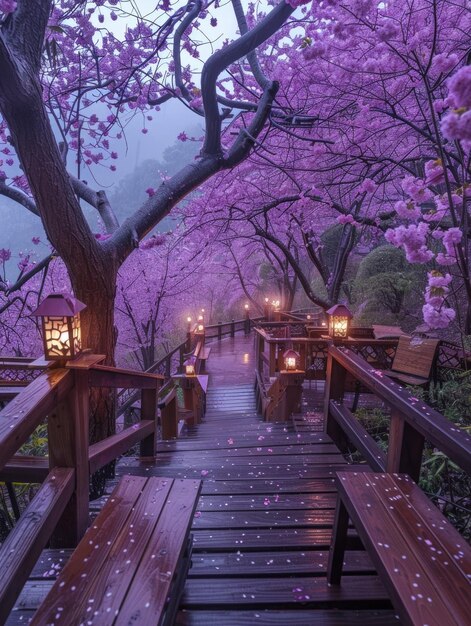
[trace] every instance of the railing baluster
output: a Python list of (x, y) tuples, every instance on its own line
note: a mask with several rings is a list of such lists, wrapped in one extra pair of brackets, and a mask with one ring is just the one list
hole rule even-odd
[(154, 420), (155, 426), (153, 434), (142, 440), (140, 444), (140, 457), (154, 457), (156, 448), (157, 426), (157, 402), (158, 390), (157, 386), (154, 388), (141, 390), (141, 420)]

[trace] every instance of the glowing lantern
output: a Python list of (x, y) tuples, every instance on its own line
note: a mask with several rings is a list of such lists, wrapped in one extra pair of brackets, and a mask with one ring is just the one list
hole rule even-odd
[(201, 314), (198, 318), (198, 322), (197, 331), (200, 333), (204, 331), (204, 320), (202, 315)]
[(334, 339), (345, 339), (348, 337), (350, 329), (350, 321), (353, 317), (351, 312), (345, 305), (337, 304), (330, 308), (327, 312), (329, 323), (329, 335)]
[(247, 302), (244, 306), (245, 311), (248, 311), (249, 309), (249, 305)]
[(298, 369), (298, 361), (300, 357), (299, 353), (292, 349), (289, 349), (284, 352), (283, 357), (285, 364), (285, 369), (288, 371), (294, 371)]
[(187, 359), (184, 363), (185, 372), (186, 376), (195, 376), (196, 373), (195, 368), (196, 358), (193, 356)]
[(49, 294), (31, 315), (42, 318), (42, 330), (45, 360), (63, 361), (77, 357), (82, 350), (81, 341), (80, 312), (87, 306), (69, 294)]

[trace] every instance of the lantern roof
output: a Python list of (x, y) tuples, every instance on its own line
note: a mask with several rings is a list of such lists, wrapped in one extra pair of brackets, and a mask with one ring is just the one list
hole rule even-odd
[(189, 365), (195, 365), (196, 363), (196, 357), (193, 355), (192, 355), (186, 359), (183, 364), (184, 366)]
[(300, 354), (296, 351), (293, 349), (288, 349), (284, 352), (283, 357), (284, 359), (289, 358), (299, 358), (300, 356)]
[(348, 307), (342, 304), (336, 304), (326, 311), (327, 314), (332, 316), (335, 315), (335, 316), (348, 317), (350, 320), (353, 316), (353, 315), (349, 309), (348, 308)]
[(64, 293), (62, 294), (50, 294), (42, 301), (35, 311), (32, 312), (31, 316), (42, 316), (73, 317), (87, 306), (70, 294)]

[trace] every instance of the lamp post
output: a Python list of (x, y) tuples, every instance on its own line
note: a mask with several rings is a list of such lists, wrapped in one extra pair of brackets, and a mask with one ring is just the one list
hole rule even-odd
[(326, 312), (328, 316), (329, 336), (335, 341), (343, 340), (348, 338), (350, 330), (350, 321), (353, 316), (349, 309), (344, 305), (340, 304), (336, 304), (328, 310)]
[(245, 314), (245, 325), (244, 332), (245, 330), (245, 335), (249, 335), (250, 333), (250, 312), (249, 305), (247, 302), (244, 306)]
[(263, 314), (266, 322), (267, 320), (268, 322), (270, 313), (269, 304), (269, 299), (270, 298), (266, 297), (264, 299)]
[(77, 358), (82, 351), (81, 339), (80, 312), (87, 306), (69, 294), (49, 294), (31, 315), (42, 318), (42, 331), (45, 359), (49, 361), (63, 362)]
[(285, 369), (280, 371), (280, 380), (284, 389), (280, 409), (279, 419), (286, 422), (293, 413), (299, 413), (301, 409), (301, 403), (303, 384), (305, 374), (304, 370), (300, 369), (300, 354), (293, 349), (289, 348), (283, 354), (284, 365)]

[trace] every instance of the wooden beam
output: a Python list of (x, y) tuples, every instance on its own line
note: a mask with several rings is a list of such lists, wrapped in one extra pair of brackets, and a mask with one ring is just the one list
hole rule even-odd
[(89, 452), (89, 460), (90, 474), (92, 474), (127, 451), (138, 442), (154, 433), (155, 425), (154, 421), (150, 420), (142, 420), (141, 422), (130, 427), (97, 443), (90, 445)]
[(0, 413), (0, 469), (2, 469), (35, 429), (54, 408), (57, 404), (63, 400), (71, 390), (73, 383), (73, 374), (66, 369), (59, 368), (48, 371), (38, 377), (10, 402)]
[(9, 461), (0, 472), (0, 482), (38, 483), (42, 483), (47, 477), (49, 473), (49, 462), (47, 457), (39, 457), (15, 455)]
[(346, 407), (340, 404), (335, 401), (331, 400), (329, 404), (329, 412), (332, 417), (339, 425), (348, 438), (358, 451), (360, 451), (367, 461), (370, 467), (375, 471), (385, 471), (386, 465), (386, 455), (376, 442), (363, 427), (358, 421), (353, 413)]
[(47, 542), (54, 528), (73, 493), (74, 485), (74, 470), (67, 468), (53, 468), (22, 516), (3, 544), (0, 550), (0, 561), (3, 565), (0, 569), (0, 623), (4, 624), (31, 571)]
[(103, 387), (129, 389), (129, 388), (144, 389), (151, 389), (158, 388), (164, 380), (164, 377), (158, 374), (154, 374), (114, 368), (109, 366), (104, 366), (98, 365), (93, 367), (89, 371), (89, 385), (92, 387)]

